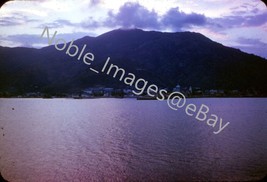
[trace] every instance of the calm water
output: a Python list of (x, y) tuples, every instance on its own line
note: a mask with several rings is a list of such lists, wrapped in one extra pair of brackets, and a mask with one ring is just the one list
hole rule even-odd
[(174, 111), (169, 108), (165, 102), (153, 101), (138, 101), (134, 99), (91, 99), (85, 100), (63, 99), (0, 99), (0, 171), (6, 179), (16, 182), (21, 181), (33, 182), (41, 181), (163, 181), (222, 180), (239, 181), (260, 179), (267, 174), (267, 99), (245, 98), (241, 99), (189, 99), (188, 102), (194, 103), (198, 106), (205, 104), (209, 106), (212, 112), (222, 117), (224, 122), (231, 122), (219, 135), (213, 134), (214, 129), (206, 124), (186, 115), (184, 110)]

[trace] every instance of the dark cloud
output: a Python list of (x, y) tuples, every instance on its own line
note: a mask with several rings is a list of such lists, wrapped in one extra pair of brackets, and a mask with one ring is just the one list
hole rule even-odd
[(137, 3), (126, 3), (118, 10), (120, 11), (116, 14), (111, 11), (109, 14), (109, 19), (105, 23), (105, 25), (110, 27), (119, 26), (123, 28), (150, 28), (159, 30), (169, 28), (173, 30), (180, 30), (184, 28), (188, 28), (192, 26), (201, 26), (205, 25), (206, 21), (206, 16), (194, 13), (188, 14), (178, 10), (180, 8), (174, 8), (170, 9), (167, 13), (162, 16), (160, 16), (154, 11), (149, 10)]
[(203, 15), (194, 13), (188, 14), (185, 13), (181, 11), (180, 12), (178, 6), (177, 8), (173, 8), (168, 11), (163, 17), (162, 19), (162, 23), (166, 28), (166, 26), (171, 28), (175, 30), (179, 30), (183, 28), (187, 28), (193, 26), (202, 26), (206, 24), (207, 22), (206, 17)]
[(254, 44), (261, 45), (267, 45), (258, 39), (253, 39), (241, 37), (240, 36), (237, 40), (238, 43), (249, 45), (256, 45)]
[(264, 13), (253, 15), (241, 15), (225, 16), (221, 18), (212, 18), (214, 19), (209, 18), (209, 24), (212, 25), (217, 25), (219, 28), (224, 29), (234, 28), (251, 27), (257, 27), (263, 25), (267, 23), (267, 12), (262, 12)]
[[(40, 35), (32, 34), (22, 34), (6, 36), (0, 36), (0, 40), (1, 42), (5, 42), (6, 41), (11, 42), (15, 45), (18, 45), (22, 47), (38, 47), (47, 46), (47, 38), (43, 38), (41, 37), (42, 31), (40, 31)], [(60, 33), (55, 37), (62, 38), (67, 41), (75, 40), (83, 37), (88, 36), (88, 33), (80, 32), (73, 32), (75, 33), (60, 34)], [(52, 34), (52, 32), (50, 29), (50, 34)], [(10, 47), (15, 47), (11, 45)], [(36, 46), (36, 45), (40, 45), (41, 46)]]
[(125, 3), (121, 8), (120, 6), (119, 12), (116, 14), (112, 13), (114, 12), (109, 12), (109, 14), (110, 18), (107, 20), (106, 25), (109, 26), (120, 26), (124, 28), (159, 28), (158, 15), (156, 12), (147, 10), (146, 8), (142, 6), (137, 3)]
[(267, 51), (266, 53), (267, 47), (267, 43), (265, 43), (258, 39), (253, 39), (241, 37), (237, 39), (237, 43), (241, 44), (240, 45), (235, 47), (240, 49), (246, 52), (255, 54), (260, 56), (263, 57), (267, 58)]
[[(7, 40), (10, 41), (15, 42), (13, 43), (18, 44), (23, 47), (32, 47), (32, 45), (38, 43), (38, 44), (41, 43), (45, 43), (45, 41), (41, 40), (40, 35), (39, 36), (37, 35), (24, 34), (20, 34), (18, 35), (11, 35), (6, 37)], [(2, 37), (1, 37), (1, 39), (6, 39)]]
[(245, 21), (244, 22), (245, 26), (260, 26), (266, 23), (267, 23), (267, 12), (264, 12), (264, 13), (252, 16), (249, 16), (245, 17)]

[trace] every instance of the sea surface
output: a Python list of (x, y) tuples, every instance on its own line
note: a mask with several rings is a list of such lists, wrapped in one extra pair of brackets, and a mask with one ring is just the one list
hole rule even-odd
[(215, 128), (208, 126), (205, 121), (199, 121), (193, 116), (188, 116), (183, 108), (176, 111), (170, 109), (165, 101), (125, 99), (112, 99), (0, 99), (0, 173), (8, 180), (12, 182), (75, 181), (205, 181), (232, 181), (259, 180), (267, 174), (267, 98), (215, 98), (187, 99), (187, 103), (195, 103), (198, 109), (202, 104), (209, 106), (210, 111), (223, 119), (223, 123), (231, 122), (220, 134), (214, 135)]

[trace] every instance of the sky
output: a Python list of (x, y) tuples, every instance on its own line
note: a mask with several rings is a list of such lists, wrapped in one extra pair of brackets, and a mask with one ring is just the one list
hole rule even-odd
[(0, 10), (0, 46), (13, 47), (31, 47), (38, 48), (47, 46), (47, 41), (39, 37), (46, 26), (52, 31), (57, 31), (60, 36), (68, 41), (74, 40), (86, 36), (97, 36), (109, 31), (120, 28), (127, 29), (137, 28), (149, 31), (174, 32), (188, 31), (201, 33), (207, 37), (226, 46), (237, 48), (243, 51), (267, 58), (267, 7), (259, 0), (160, 0), (34, 0), (30, 1), (10, 1), (3, 5)]

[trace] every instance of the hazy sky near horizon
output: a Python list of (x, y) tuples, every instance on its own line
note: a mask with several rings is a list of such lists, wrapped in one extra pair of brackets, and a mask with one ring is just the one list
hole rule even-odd
[(40, 36), (45, 26), (48, 26), (52, 31), (56, 30), (64, 39), (69, 41), (86, 36), (97, 36), (101, 34), (114, 29), (123, 28), (127, 29), (134, 28), (149, 30), (169, 32), (190, 31), (201, 33), (213, 40), (228, 46), (238, 48), (245, 52), (252, 53), (267, 58), (267, 7), (259, 0), (155, 0), (72, 0), (34, 0), (30, 1), (9, 1), (1, 7), (0, 14), (0, 46), (15, 47), (19, 46), (28, 47), (42, 47), (48, 45)]

